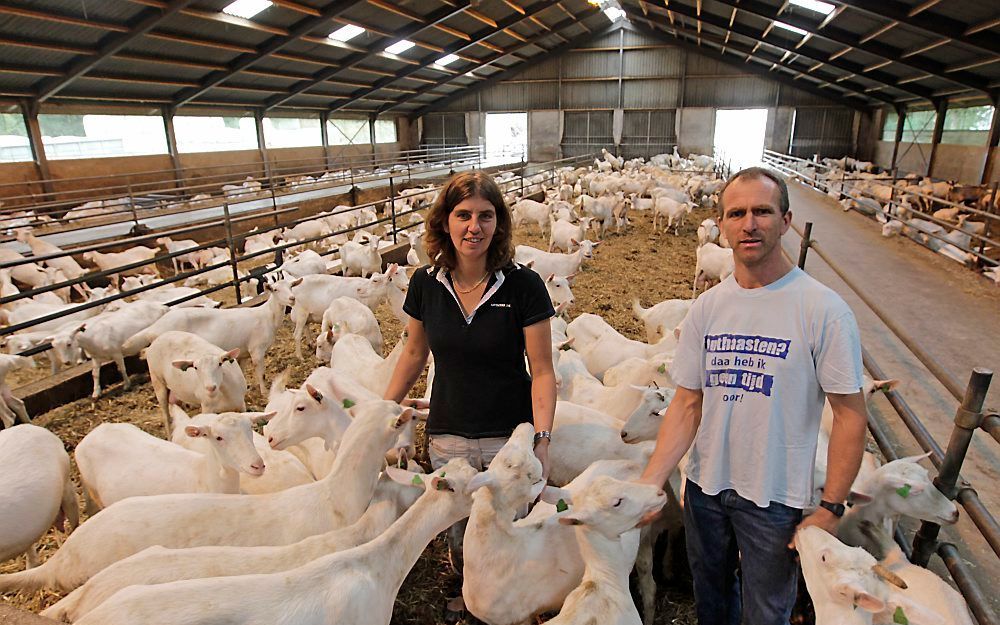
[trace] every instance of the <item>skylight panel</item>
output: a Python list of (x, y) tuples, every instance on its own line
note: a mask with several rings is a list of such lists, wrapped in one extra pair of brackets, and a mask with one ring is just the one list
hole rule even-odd
[(614, 6), (610, 6), (605, 8), (603, 12), (608, 18), (612, 22), (614, 22), (623, 17), (624, 17), (625, 13), (622, 9)]
[(449, 54), (443, 57), (442, 57), (435, 61), (435, 65), (442, 67), (444, 67), (460, 59), (456, 54)]
[(836, 8), (832, 4), (818, 0), (790, 0), (790, 4), (794, 5), (817, 12), (823, 15), (828, 15)]
[(385, 48), (385, 52), (396, 55), (398, 55), (413, 47), (415, 45), (413, 42), (404, 39), (397, 42), (389, 47)]
[(337, 41), (346, 42), (364, 33), (365, 29), (352, 24), (347, 24), (332, 32), (328, 36), (329, 38)]
[(805, 30), (785, 23), (780, 21), (775, 21), (774, 24), (775, 26), (803, 36), (807, 34)]
[(246, 19), (251, 19), (260, 12), (270, 7), (273, 3), (268, 0), (236, 0), (224, 8), (223, 12), (230, 15)]

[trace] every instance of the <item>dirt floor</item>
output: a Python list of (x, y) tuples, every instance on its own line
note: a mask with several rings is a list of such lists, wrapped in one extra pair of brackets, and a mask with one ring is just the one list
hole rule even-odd
[[(633, 226), (624, 234), (609, 234), (572, 286), (577, 303), (570, 316), (586, 312), (599, 314), (626, 336), (644, 340), (644, 329), (631, 313), (631, 300), (637, 296), (645, 308), (665, 299), (690, 297), (695, 263), (696, 229), (701, 220), (712, 215), (712, 209), (701, 209), (690, 214), (679, 235), (652, 232), (649, 213), (633, 213)], [(162, 424), (151, 388), (147, 379), (135, 379), (136, 384), (131, 391), (124, 391), (120, 384), (107, 389), (105, 395), (95, 402), (88, 398), (76, 401), (41, 415), (34, 415), (34, 423), (48, 428), (61, 437), (69, 451), (95, 426), (103, 422), (130, 422), (155, 435), (162, 436)], [(448, 564), (443, 539), (437, 538), (414, 567), (397, 598), (392, 623), (396, 625), (428, 625), (441, 623), (441, 610), (446, 597), (460, 594), (460, 580)], [(298, 386), (318, 363), (308, 348), (306, 361), (300, 362), (294, 355), (291, 324), (286, 322), (280, 330), (276, 342), (267, 356), (266, 378), (269, 383), (282, 369), (291, 368), (290, 385)], [(656, 624), (694, 624), (695, 620), (689, 589), (661, 584), (657, 602)], [(61, 597), (57, 592), (42, 591), (34, 593), (12, 593), (0, 595), (10, 605), (36, 612), (52, 604)], [(377, 313), (388, 348), (396, 342), (402, 328), (384, 304)], [(518, 231), (515, 242), (547, 249), (548, 239), (532, 232)], [(57, 547), (56, 532), (50, 531), (40, 544), (39, 554), (44, 561)], [(248, 410), (260, 410), (266, 402), (252, 383), (247, 398)], [(0, 573), (23, 570), (26, 561), (21, 557), (0, 565)], [(306, 334), (313, 339), (319, 324), (311, 324)], [(413, 394), (423, 394), (422, 381)], [(74, 479), (79, 479), (74, 465)]]

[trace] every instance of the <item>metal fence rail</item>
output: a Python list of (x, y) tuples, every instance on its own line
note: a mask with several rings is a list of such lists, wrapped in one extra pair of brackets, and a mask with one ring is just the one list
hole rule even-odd
[[(67, 308), (0, 329), (0, 339), (43, 323), (95, 308), (163, 286), (172, 284), (225, 267), (232, 267), (233, 278), (166, 304), (171, 306), (232, 287), (238, 304), (244, 300), (240, 285), (254, 279), (260, 280), (280, 267), (283, 254), (291, 249), (325, 242), (369, 227), (388, 226), (393, 245), (398, 244), (398, 234), (419, 225), (421, 221), (400, 225), (399, 220), (423, 209), (400, 210), (396, 206), (409, 195), (405, 189), (397, 194), (397, 182), (408, 183), (408, 171), (387, 176), (388, 197), (359, 204), (337, 211), (326, 212), (325, 216), (350, 213), (368, 209), (383, 214), (373, 222), (357, 225), (319, 236), (279, 244), (265, 250), (239, 255), (237, 251), (248, 237), (265, 233), (277, 233), (305, 222), (317, 219), (315, 214), (293, 219), (280, 219), (284, 214), (298, 210), (298, 205), (238, 216), (231, 216), (226, 202), (222, 216), (209, 222), (63, 250), (59, 253), (35, 256), (0, 263), (0, 270), (33, 262), (68, 257), (85, 252), (148, 243), (159, 237), (188, 234), (210, 227), (224, 226), (225, 236), (201, 243), (197, 246), (171, 253), (159, 254), (152, 258), (105, 270), (89, 272), (77, 278), (24, 291), (0, 298), (0, 306), (45, 293), (97, 280), (108, 279), (114, 275), (159, 264), (196, 251), (218, 246), (229, 252), (229, 259), (199, 269), (179, 272), (148, 285), (117, 293), (92, 301), (79, 303)], [(589, 155), (530, 165), (523, 160), (511, 167), (493, 172), (498, 176), (504, 176), (505, 197), (535, 193), (558, 177), (558, 169), (577, 165), (593, 157)], [(239, 264), (273, 254), (273, 261), (240, 276)], [(241, 230), (233, 226), (265, 217), (274, 217), (274, 223), (251, 231)], [(52, 346), (46, 342), (21, 352), (20, 355), (30, 356), (49, 350)], [(324, 255), (332, 259), (339, 254), (339, 246), (329, 245)], [(434, 171), (445, 177), (455, 172), (454, 168), (446, 167)], [(441, 186), (426, 188), (427, 193), (436, 193)]]
[[(839, 200), (849, 198), (868, 207), (887, 222), (906, 211), (912, 212), (921, 219), (939, 226), (951, 232), (960, 231), (971, 239), (968, 246), (961, 245), (937, 233), (924, 230), (917, 226), (908, 226), (915, 230), (919, 238), (932, 239), (952, 246), (974, 259), (976, 267), (1000, 265), (995, 258), (985, 254), (986, 248), (1000, 249), (1000, 242), (993, 238), (1000, 230), (1000, 215), (991, 212), (998, 193), (998, 184), (994, 184), (988, 192), (990, 212), (943, 198), (933, 196), (900, 186), (895, 175), (883, 178), (870, 178), (848, 177), (845, 168), (837, 178), (820, 177), (820, 172), (832, 172), (832, 168), (820, 162), (807, 160), (765, 149), (763, 160), (765, 164), (785, 174), (827, 193), (836, 193)], [(983, 234), (962, 230), (954, 223), (937, 218), (920, 208), (925, 205), (930, 206), (938, 204), (954, 208), (983, 219), (985, 224)], [(891, 189), (891, 194), (884, 207), (876, 196), (866, 190), (859, 190), (854, 186), (854, 182), (875, 182)], [(912, 240), (916, 241), (933, 250), (927, 242), (908, 236)], [(906, 226), (905, 216), (898, 219)], [(852, 183), (847, 191), (847, 183)]]
[[(973, 486), (959, 474), (976, 429), (982, 429), (996, 439), (1000, 416), (983, 414), (983, 405), (993, 374), (989, 369), (974, 368), (968, 383), (957, 396), (961, 403), (954, 419), (954, 425), (947, 449), (943, 450), (899, 392), (893, 389), (885, 392), (886, 397), (919, 446), (930, 455), (930, 460), (939, 469), (934, 483), (945, 496), (959, 503), (996, 556), (1000, 557), (1000, 525), (992, 514), (983, 504)], [(924, 520), (910, 544), (906, 543), (901, 532), (897, 532), (897, 539), (909, 559), (916, 565), (927, 567), (933, 553), (939, 555), (968, 604), (979, 625), (1000, 625), (1000, 621), (990, 604), (989, 596), (973, 577), (970, 566), (960, 555), (954, 544), (938, 541), (940, 525)], [(813, 250), (908, 348), (919, 347), (905, 332), (885, 316), (884, 312), (831, 259), (811, 237), (813, 223), (807, 222), (804, 232), (793, 226), (802, 239), (798, 266), (804, 269), (808, 250)], [(869, 415), (869, 430), (883, 455), (890, 461), (898, 458), (884, 427)], [(958, 382), (932, 359), (935, 368), (927, 368), (954, 395), (952, 388)], [(875, 379), (885, 379), (886, 375), (870, 353), (863, 349), (864, 364)], [(923, 357), (914, 350), (914, 354), (922, 361), (930, 356), (921, 349)]]

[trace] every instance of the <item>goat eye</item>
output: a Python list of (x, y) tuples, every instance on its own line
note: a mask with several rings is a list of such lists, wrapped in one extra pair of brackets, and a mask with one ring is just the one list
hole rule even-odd
[(619, 507), (621, 504), (623, 500), (624, 499), (618, 498), (613, 505), (613, 507)]
[(217, 441), (222, 441), (224, 437), (218, 436), (216, 438)]

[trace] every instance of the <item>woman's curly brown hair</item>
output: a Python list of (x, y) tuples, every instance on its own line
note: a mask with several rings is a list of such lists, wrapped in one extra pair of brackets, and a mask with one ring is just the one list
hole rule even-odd
[(491, 203), (496, 210), (496, 228), (487, 253), (486, 270), (493, 272), (512, 263), (514, 255), (511, 212), (498, 185), (490, 175), (481, 171), (470, 171), (456, 174), (444, 184), (429, 212), (426, 221), (425, 248), (434, 266), (454, 270), (457, 265), (456, 251), (449, 235), (445, 230), (449, 215), (459, 203), (470, 198), (481, 198)]

